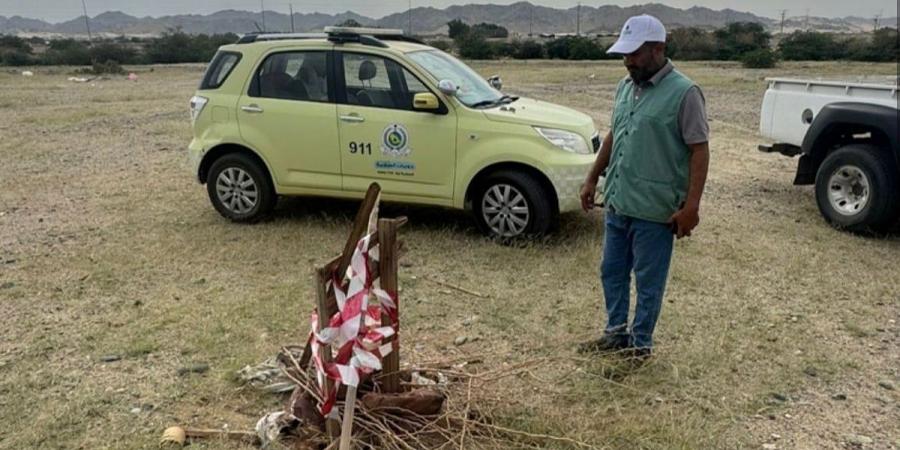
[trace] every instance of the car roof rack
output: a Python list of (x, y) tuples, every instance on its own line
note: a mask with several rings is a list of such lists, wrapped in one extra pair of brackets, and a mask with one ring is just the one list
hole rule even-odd
[(383, 41), (401, 41), (421, 44), (425, 44), (421, 41), (405, 35), (403, 30), (399, 29), (366, 28), (360, 27), (345, 27), (329, 26), (324, 28), (324, 33), (265, 33), (257, 32), (245, 34), (238, 40), (238, 44), (277, 40), (306, 39), (326, 39), (335, 43), (357, 43), (379, 47), (389, 47)]

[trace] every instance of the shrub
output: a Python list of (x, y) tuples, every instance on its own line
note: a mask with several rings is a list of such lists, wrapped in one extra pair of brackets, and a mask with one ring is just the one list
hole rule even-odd
[(126, 72), (124, 70), (117, 61), (112, 60), (108, 60), (104, 62), (99, 62), (95, 61), (92, 66), (92, 73), (97, 74), (122, 74)]
[(104, 42), (92, 46), (89, 51), (91, 60), (104, 62), (109, 61), (114, 61), (123, 64), (136, 64), (141, 62), (136, 51), (134, 49), (123, 44), (111, 42)]
[(33, 64), (34, 60), (31, 54), (19, 49), (0, 49), (0, 64), (8, 66), (24, 66)]
[(777, 60), (776, 54), (770, 49), (764, 48), (766, 49), (758, 49), (744, 53), (741, 57), (741, 62), (745, 68), (761, 69), (764, 68), (771, 68), (775, 67)]
[(90, 51), (88, 47), (84, 42), (69, 38), (70, 39), (61, 39), (51, 40), (49, 44), (48, 49), (42, 56), (41, 61), (43, 64), (56, 65), (90, 65), (92, 61)]
[(456, 39), (456, 44), (460, 54), (463, 58), (474, 59), (491, 59), (494, 55), (493, 50), (493, 46), (487, 42), (485, 38), (479, 34), (470, 32)]
[(515, 42), (509, 42), (502, 41), (498, 42), (491, 42), (492, 52), (493, 56), (497, 58), (513, 58), (518, 51), (519, 43), (514, 41)]
[(470, 30), (488, 38), (506, 38), (509, 34), (506, 28), (496, 24), (490, 23), (481, 23), (474, 25)]
[(429, 41), (428, 40), (427, 44), (442, 51), (449, 52), (452, 47), (452, 42), (447, 40), (441, 39)]
[(715, 59), (716, 55), (716, 43), (711, 33), (696, 27), (676, 28), (667, 36), (667, 53), (670, 58), (682, 60), (708, 60)]
[(771, 36), (761, 24), (749, 22), (736, 22), (728, 25), (727, 27), (718, 29), (713, 33), (716, 43), (716, 59), (727, 60), (740, 60), (744, 54), (750, 52), (761, 49), (768, 49)]
[(816, 61), (840, 59), (846, 57), (846, 51), (844, 46), (836, 40), (832, 34), (812, 31), (797, 31), (782, 39), (778, 46), (781, 57), (786, 60), (814, 60)]
[(517, 59), (539, 59), (544, 57), (544, 47), (539, 43), (533, 40), (526, 40), (518, 43), (518, 47), (513, 57)]

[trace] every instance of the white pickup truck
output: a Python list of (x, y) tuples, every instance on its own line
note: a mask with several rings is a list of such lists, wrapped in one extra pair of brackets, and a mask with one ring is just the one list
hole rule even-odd
[(794, 185), (815, 184), (816, 201), (824, 218), (835, 227), (863, 233), (884, 231), (892, 227), (900, 214), (900, 137), (898, 79), (888, 84), (853, 83), (779, 78), (767, 78), (768, 87), (762, 105), (759, 130), (763, 136), (775, 142), (771, 145), (759, 145), (762, 152), (776, 152), (788, 156), (800, 155)]

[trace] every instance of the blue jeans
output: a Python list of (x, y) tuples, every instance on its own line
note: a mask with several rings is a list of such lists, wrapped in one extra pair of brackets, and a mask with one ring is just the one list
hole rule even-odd
[[(616, 214), (613, 210), (607, 209), (605, 215), (605, 231), (601, 269), (601, 276), (607, 313), (606, 333), (634, 347), (643, 348), (652, 348), (652, 335), (660, 313), (673, 249), (674, 236), (668, 224), (652, 222)], [(630, 332), (628, 328), (628, 320), (630, 293), (630, 280), (632, 270), (635, 275), (637, 298), (634, 318)]]

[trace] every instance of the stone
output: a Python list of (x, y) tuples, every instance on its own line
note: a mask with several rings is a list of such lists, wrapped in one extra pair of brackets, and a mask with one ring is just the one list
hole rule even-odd
[(834, 400), (843, 401), (848, 399), (847, 395), (842, 393), (837, 393), (832, 396), (832, 399)]
[(466, 336), (458, 336), (454, 341), (454, 345), (459, 346), (464, 344), (468, 341), (468, 337)]
[(123, 358), (119, 355), (114, 354), (110, 354), (108, 355), (104, 355), (100, 357), (100, 361), (108, 363), (109, 362), (113, 362), (121, 360)]
[(139, 414), (142, 412), (142, 408), (138, 407), (134, 407), (136, 408), (133, 408), (129, 411), (133, 414)]
[(781, 439), (781, 435), (774, 433), (773, 432), (770, 436), (773, 440), (777, 440)]
[(817, 369), (815, 367), (809, 366), (803, 370), (804, 374), (805, 374), (811, 377), (817, 377), (818, 373)]
[(204, 363), (199, 363), (181, 367), (177, 371), (177, 375), (182, 376), (192, 373), (196, 373), (201, 374), (207, 372), (209, 369), (209, 365)]
[(889, 390), (895, 390), (895, 387), (893, 383), (887, 380), (882, 380), (878, 382), (878, 385), (883, 388)]
[(788, 401), (788, 397), (784, 394), (776, 392), (775, 392), (771, 394), (772, 398), (780, 402), (784, 402)]
[(762, 445), (762, 448), (765, 450), (776, 450), (777, 448), (778, 447), (774, 444), (770, 443), (766, 443)]
[(5, 282), (1, 284), (0, 285), (0, 289), (10, 289), (15, 287), (16, 286), (15, 283), (11, 282)]
[(872, 438), (862, 435), (850, 434), (846, 436), (847, 443), (860, 446), (863, 445), (871, 444), (874, 442)]

